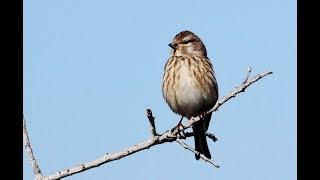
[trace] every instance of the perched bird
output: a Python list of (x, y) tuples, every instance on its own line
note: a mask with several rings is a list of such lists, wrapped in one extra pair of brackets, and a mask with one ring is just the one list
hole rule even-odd
[[(207, 52), (205, 46), (199, 37), (189, 31), (182, 31), (175, 36), (173, 40), (169, 45), (172, 48), (170, 57), (165, 64), (162, 88), (163, 96), (165, 100), (173, 112), (183, 116), (177, 126), (179, 126), (184, 116), (189, 120), (193, 117), (201, 115), (212, 108), (218, 99), (218, 87), (212, 64), (207, 56)], [(209, 126), (212, 113), (208, 113), (199, 121), (193, 124), (193, 129), (195, 144), (195, 150), (206, 156), (207, 158), (211, 159), (211, 155), (208, 146), (205, 134)], [(194, 157), (198, 160), (200, 157), (197, 153)]]

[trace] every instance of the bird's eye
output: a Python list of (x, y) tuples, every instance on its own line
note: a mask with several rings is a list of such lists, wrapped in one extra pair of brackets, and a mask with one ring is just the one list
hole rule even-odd
[(182, 42), (183, 44), (187, 44), (195, 41), (195, 39), (190, 39), (192, 40), (187, 40)]

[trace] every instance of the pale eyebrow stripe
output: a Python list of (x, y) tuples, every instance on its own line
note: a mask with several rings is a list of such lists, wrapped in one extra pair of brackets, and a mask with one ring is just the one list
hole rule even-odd
[(186, 41), (191, 39), (192, 37), (190, 35), (185, 37), (181, 40), (183, 41)]

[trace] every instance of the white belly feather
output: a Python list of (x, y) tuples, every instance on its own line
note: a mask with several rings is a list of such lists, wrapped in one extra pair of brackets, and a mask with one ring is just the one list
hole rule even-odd
[(177, 105), (179, 108), (181, 114), (185, 114), (185, 116), (189, 116), (196, 113), (200, 109), (203, 102), (205, 100), (202, 94), (201, 90), (198, 86), (196, 81), (187, 67), (188, 66), (182, 66), (179, 72), (177, 72), (180, 76), (180, 80), (176, 87), (176, 94)]

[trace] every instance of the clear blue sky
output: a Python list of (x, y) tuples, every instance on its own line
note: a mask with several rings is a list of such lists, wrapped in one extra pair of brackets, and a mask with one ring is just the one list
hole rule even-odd
[[(253, 85), (245, 92), (222, 106), (213, 116), (209, 131), (215, 133), (219, 140), (215, 143), (209, 142), (214, 161), (222, 166), (218, 169), (202, 161), (196, 161), (193, 154), (183, 149), (176, 143), (164, 144), (68, 178), (72, 180), (139, 179), (200, 179), (273, 180), (296, 180), (296, 50), (296, 1), (288, 0), (270, 0), (260, 1), (252, 0), (164, 1), (111, 1), (57, 0), (53, 1), (29, 0), (24, 2), (24, 113), (26, 117), (35, 154), (45, 175), (99, 157), (107, 152), (114, 152), (149, 138), (149, 127), (144, 113), (146, 108), (151, 108), (156, 116), (157, 127), (160, 132), (172, 127), (177, 123), (180, 117), (172, 113), (162, 97), (161, 87), (164, 64), (169, 56), (170, 49), (168, 45), (174, 35), (183, 30), (191, 30), (202, 38), (208, 50), (208, 54), (214, 65), (221, 97), (225, 95), (244, 80), (248, 66), (252, 66), (254, 75), (260, 71), (271, 70), (275, 73)], [(24, 179), (33, 179), (31, 167), (24, 151)], [(187, 141), (193, 147), (193, 139)]]

